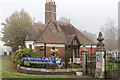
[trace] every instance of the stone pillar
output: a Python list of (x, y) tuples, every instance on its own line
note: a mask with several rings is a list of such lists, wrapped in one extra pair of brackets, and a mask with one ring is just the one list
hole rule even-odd
[(97, 40), (100, 42), (97, 43), (96, 52), (96, 66), (95, 77), (98, 78), (105, 78), (105, 52), (104, 43), (102, 41), (105, 39), (102, 37), (102, 33), (100, 32), (99, 31), (99, 36)]
[(83, 74), (87, 74), (87, 54), (88, 50), (84, 47), (86, 46), (84, 44), (83, 47), (81, 51), (82, 57), (81, 56), (82, 60), (81, 62), (82, 64)]

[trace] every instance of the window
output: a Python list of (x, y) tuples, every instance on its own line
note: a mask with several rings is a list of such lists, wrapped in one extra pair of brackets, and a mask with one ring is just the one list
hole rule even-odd
[(55, 47), (52, 47), (52, 50), (55, 50)]
[(73, 43), (73, 45), (78, 45), (78, 44), (77, 40), (74, 40)]
[(44, 46), (40, 46), (40, 50), (44, 50)]
[(52, 55), (53, 57), (56, 56), (56, 51), (55, 47), (52, 47)]
[(29, 49), (32, 49), (32, 45), (30, 43), (29, 45)]
[(52, 52), (56, 52), (55, 47), (52, 47)]

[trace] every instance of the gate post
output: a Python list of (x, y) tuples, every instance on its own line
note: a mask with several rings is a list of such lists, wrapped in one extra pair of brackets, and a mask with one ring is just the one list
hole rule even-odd
[(100, 42), (97, 43), (96, 52), (96, 66), (95, 77), (98, 78), (105, 78), (105, 50), (104, 43), (102, 41), (105, 39), (102, 37), (102, 33), (100, 31), (99, 33), (99, 37), (96, 39)]
[(87, 74), (87, 54), (88, 50), (84, 47), (86, 46), (84, 44), (83, 47), (81, 51), (82, 57), (81, 63), (82, 63), (83, 74)]

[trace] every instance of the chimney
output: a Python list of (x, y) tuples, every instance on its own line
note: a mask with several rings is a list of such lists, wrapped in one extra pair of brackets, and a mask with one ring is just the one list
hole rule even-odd
[(55, 21), (56, 19), (56, 6), (55, 2), (54, 2), (51, 0), (46, 0), (45, 9), (45, 25), (51, 17), (53, 17)]

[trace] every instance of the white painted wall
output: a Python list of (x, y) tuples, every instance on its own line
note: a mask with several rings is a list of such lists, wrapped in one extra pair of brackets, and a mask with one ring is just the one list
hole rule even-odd
[[(49, 47), (65, 47), (65, 44), (54, 44), (46, 43), (46, 46)], [(44, 46), (44, 43), (34, 43), (34, 46)]]
[(34, 49), (34, 44), (33, 46), (34, 42), (35, 41), (25, 41), (25, 44), (26, 48), (29, 48), (29, 45), (32, 45), (32, 49)]
[(44, 43), (35, 43), (32, 45), (37, 46), (44, 46)]
[[(91, 48), (91, 45), (87, 45), (84, 47), (88, 48)], [(93, 45), (92, 48), (96, 48), (96, 45)], [(83, 45), (79, 46), (82, 47), (83, 47)]]
[(10, 51), (11, 53), (12, 49), (8, 46), (4, 46), (4, 42), (2, 41), (0, 41), (0, 55), (3, 55), (5, 51), (6, 53), (7, 51), (7, 54), (8, 56)]
[(65, 44), (46, 44), (46, 46), (57, 47), (65, 47)]
[[(34, 43), (34, 41), (25, 41), (25, 44), (26, 48), (29, 48), (29, 45), (32, 45), (32, 49), (34, 49), (35, 46), (42, 46), (46, 45), (43, 43)], [(48, 47), (65, 47), (65, 44), (54, 44), (46, 43), (47, 48)]]

